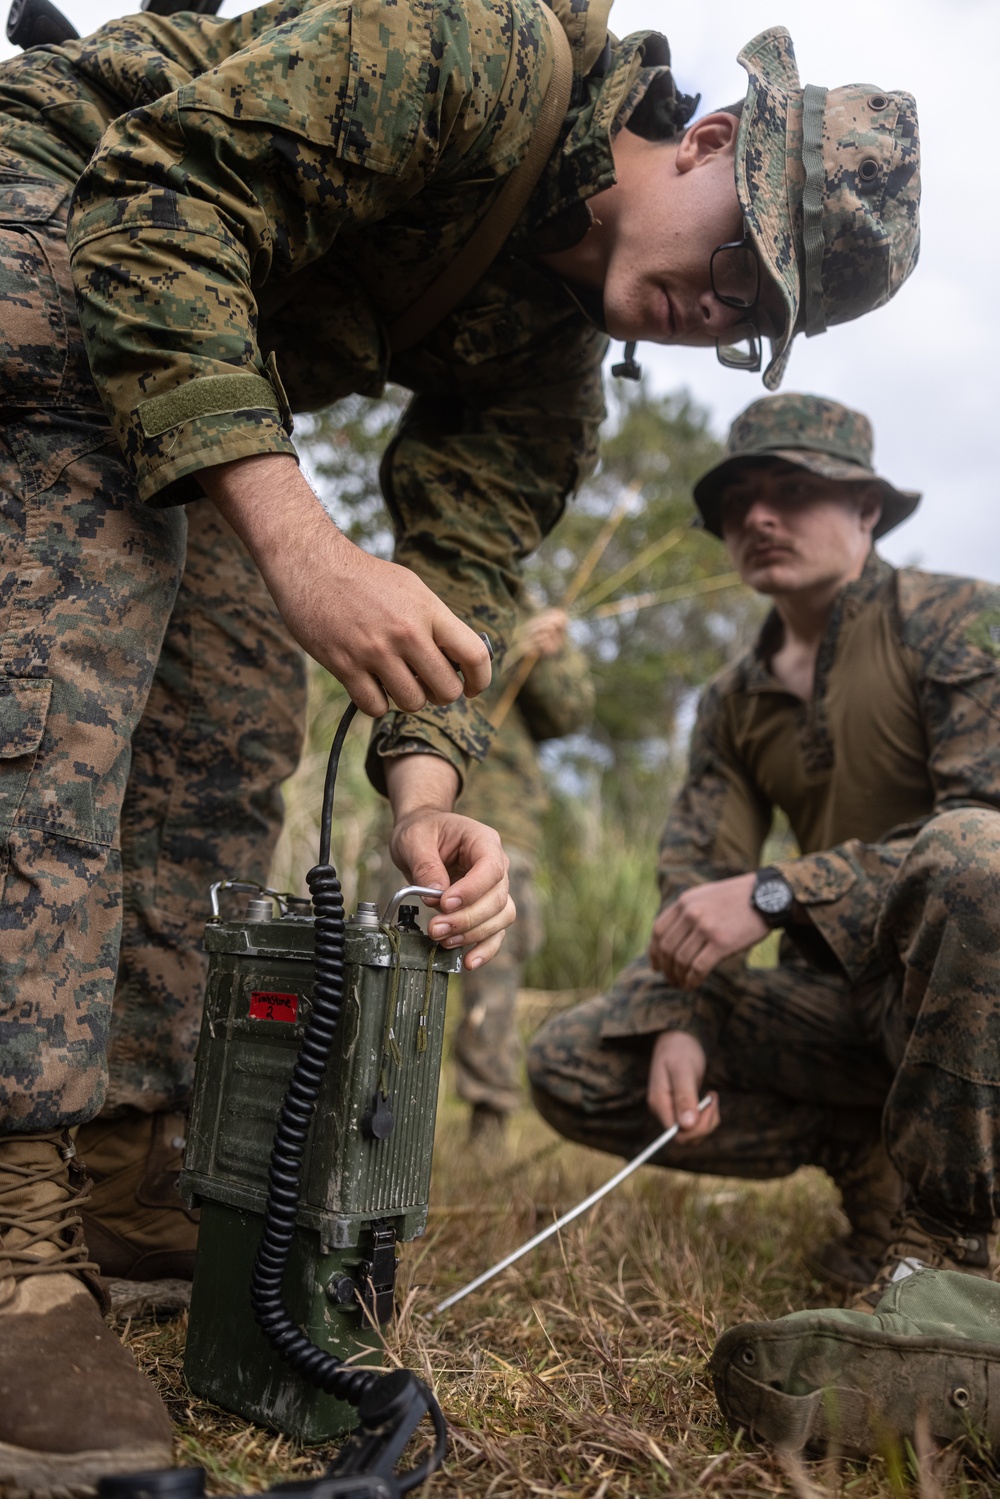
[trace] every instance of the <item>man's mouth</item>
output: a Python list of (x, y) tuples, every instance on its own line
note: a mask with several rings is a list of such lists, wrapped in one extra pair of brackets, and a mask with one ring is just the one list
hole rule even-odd
[(760, 543), (752, 547), (747, 554), (747, 562), (752, 565), (764, 565), (788, 558), (791, 554), (790, 548), (777, 543), (767, 542), (769, 543)]
[(662, 285), (658, 287), (659, 295), (657, 302), (658, 338), (665, 342), (674, 338), (676, 331), (677, 323), (674, 306), (666, 289)]

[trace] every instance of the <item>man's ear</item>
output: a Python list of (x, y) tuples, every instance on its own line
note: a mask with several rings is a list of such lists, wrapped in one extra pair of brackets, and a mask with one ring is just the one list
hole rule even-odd
[(883, 503), (883, 497), (880, 487), (872, 483), (861, 486), (858, 498), (858, 507), (859, 519), (863, 528), (870, 534), (876, 527), (882, 515)]
[(677, 149), (676, 158), (677, 171), (684, 172), (704, 164), (721, 154), (734, 155), (740, 120), (734, 115), (721, 110), (703, 116), (686, 131)]

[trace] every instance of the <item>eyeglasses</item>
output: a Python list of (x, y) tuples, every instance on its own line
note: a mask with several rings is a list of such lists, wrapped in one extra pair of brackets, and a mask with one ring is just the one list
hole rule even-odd
[(745, 231), (743, 239), (718, 245), (710, 257), (710, 281), (713, 294), (723, 305), (745, 313), (745, 318), (731, 327), (717, 341), (717, 357), (724, 366), (756, 373), (762, 368), (761, 333), (757, 312), (760, 290), (760, 269), (758, 257), (749, 234)]

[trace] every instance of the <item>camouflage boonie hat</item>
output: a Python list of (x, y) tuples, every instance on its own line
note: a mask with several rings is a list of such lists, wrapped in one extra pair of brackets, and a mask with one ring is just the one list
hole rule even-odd
[(762, 378), (767, 389), (776, 390), (784, 373), (795, 333), (811, 336), (881, 306), (890, 299), (915, 267), (919, 245), (919, 139), (915, 100), (906, 92), (887, 92), (869, 84), (854, 84), (831, 90), (800, 84), (791, 38), (785, 29), (777, 26), (757, 36), (738, 55), (750, 78), (737, 139), (735, 164), (737, 192), (749, 234), (760, 258), (763, 271), (779, 290), (784, 318), (771, 344), (772, 357)]
[(875, 473), (873, 466), (873, 431), (867, 416), (831, 400), (807, 394), (787, 394), (763, 398), (750, 405), (732, 424), (726, 445), (726, 457), (699, 480), (692, 491), (705, 528), (721, 539), (721, 505), (724, 488), (757, 460), (780, 459), (828, 479), (847, 481), (875, 481), (882, 492), (882, 515), (872, 534), (878, 539), (911, 515), (922, 498), (919, 492), (898, 489)]

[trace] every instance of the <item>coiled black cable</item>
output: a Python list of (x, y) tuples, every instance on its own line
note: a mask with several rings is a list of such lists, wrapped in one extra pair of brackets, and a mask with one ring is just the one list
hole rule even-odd
[(337, 872), (328, 861), (333, 788), (341, 749), (349, 726), (357, 710), (351, 703), (339, 723), (328, 766), (321, 830), (320, 864), (309, 871), (307, 878), (315, 916), (315, 978), (312, 1008), (280, 1112), (271, 1151), (263, 1229), (251, 1279), (250, 1297), (254, 1317), (272, 1344), (295, 1371), (325, 1392), (357, 1405), (378, 1375), (343, 1367), (342, 1361), (318, 1347), (301, 1330), (285, 1307), (282, 1282), (293, 1240), (301, 1189), (301, 1170), (310, 1125), (332, 1049), (342, 1007), (344, 968), (344, 904)]
[[(301, 1169), (310, 1126), (340, 1020), (344, 983), (344, 903), (339, 879), (329, 858), (335, 783), (343, 743), (357, 709), (351, 702), (340, 720), (330, 752), (325, 785), (320, 840), (320, 862), (306, 877), (312, 899), (315, 921), (314, 993), (311, 1012), (281, 1108), (271, 1151), (263, 1229), (251, 1278), (250, 1297), (254, 1318), (274, 1347), (296, 1372), (326, 1393), (357, 1406), (383, 1375), (344, 1367), (342, 1361), (314, 1344), (291, 1317), (284, 1303), (282, 1283), (293, 1240), (301, 1189)], [(433, 1452), (418, 1468), (396, 1480), (404, 1494), (439, 1466), (445, 1451), (446, 1427), (438, 1404), (430, 1395), (428, 1411), (435, 1427), (436, 1440)]]

